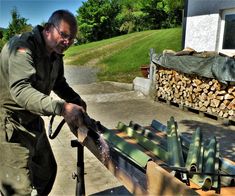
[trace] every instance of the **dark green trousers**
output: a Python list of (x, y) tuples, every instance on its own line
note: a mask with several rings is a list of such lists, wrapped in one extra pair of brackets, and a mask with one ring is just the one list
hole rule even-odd
[(20, 123), (19, 119), (11, 114), (1, 112), (0, 123), (0, 192), (4, 195), (30, 195), (33, 187), (37, 190), (38, 195), (48, 195), (52, 188), (56, 175), (57, 167), (55, 159), (50, 145), (46, 135), (43, 120), (39, 117), (32, 122), (26, 124)]

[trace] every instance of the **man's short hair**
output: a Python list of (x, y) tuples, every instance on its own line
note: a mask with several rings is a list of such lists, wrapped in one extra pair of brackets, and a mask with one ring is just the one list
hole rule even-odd
[(70, 11), (66, 10), (58, 10), (54, 12), (53, 12), (49, 19), (48, 20), (48, 24), (52, 24), (58, 26), (59, 26), (61, 21), (64, 20), (66, 22), (77, 32), (77, 22), (75, 17)]

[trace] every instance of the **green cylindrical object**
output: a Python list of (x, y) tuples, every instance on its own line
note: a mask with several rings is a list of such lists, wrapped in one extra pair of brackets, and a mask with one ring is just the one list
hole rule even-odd
[[(213, 173), (215, 172), (216, 154), (216, 146), (217, 144), (216, 139), (214, 136), (210, 141), (208, 145), (205, 147), (204, 154), (204, 164), (203, 172), (208, 173)], [(213, 184), (213, 176), (210, 176), (206, 175), (202, 178), (204, 179), (202, 185), (202, 189), (205, 190), (210, 190), (212, 188)]]
[(184, 165), (184, 161), (183, 156), (180, 139), (178, 136), (177, 132), (178, 126), (177, 128), (177, 123), (175, 122), (173, 117), (171, 117), (169, 122), (168, 120), (167, 123), (167, 142), (168, 160), (168, 164), (172, 166), (179, 167), (183, 167)]
[(156, 130), (149, 129), (138, 124), (132, 121), (130, 121), (129, 126), (130, 127), (138, 132), (141, 131), (141, 135), (142, 135), (147, 138), (153, 141), (157, 141), (155, 142), (160, 143), (160, 147), (161, 145), (162, 147), (167, 148), (167, 143), (165, 142), (167, 142), (162, 136), (158, 136), (157, 133), (161, 132), (160, 131), (156, 131)]
[[(220, 168), (223, 173), (227, 174), (231, 174), (235, 175), (235, 167), (231, 161), (227, 159), (223, 158), (220, 158), (220, 162), (221, 164)], [(221, 181), (222, 185), (229, 186), (235, 182), (235, 177), (221, 177)]]
[(195, 132), (193, 133), (191, 143), (188, 152), (185, 167), (190, 171), (197, 172), (199, 169), (199, 165), (201, 149), (201, 143), (202, 135), (200, 129), (201, 128), (197, 128)]
[(151, 157), (150, 157), (146, 154), (140, 150), (135, 147), (134, 145), (130, 144), (127, 142), (122, 138), (116, 135), (109, 130), (106, 130), (103, 134), (104, 138), (115, 147), (121, 151), (124, 154), (132, 160), (137, 164), (143, 168), (145, 168), (147, 164), (148, 161), (151, 160)]
[(145, 148), (150, 151), (155, 155), (159, 157), (161, 160), (166, 161), (167, 161), (167, 156), (168, 158), (167, 154), (168, 154), (164, 147), (158, 144), (160, 143), (154, 140), (148, 139), (142, 135), (140, 131), (136, 131), (133, 136), (138, 142), (141, 145)]
[(130, 121), (129, 126), (130, 127), (134, 130), (139, 131), (141, 130), (142, 132), (141, 134), (146, 137), (150, 139), (153, 139), (155, 136), (152, 132), (151, 130), (147, 129), (144, 127), (132, 121)]
[[(147, 135), (144, 134), (145, 130), (143, 129), (135, 130), (131, 127), (127, 126), (123, 123), (121, 125), (120, 121), (117, 127), (122, 128), (121, 130), (126, 132), (129, 137), (132, 137), (136, 139), (139, 144), (151, 152), (155, 155), (157, 156), (164, 161), (167, 161), (167, 152), (164, 147), (159, 144), (159, 141), (152, 139), (147, 138), (147, 137), (150, 133), (150, 130), (147, 131), (149, 132), (146, 132)], [(153, 138), (153, 133), (152, 136)]]
[(124, 123), (120, 122), (119, 121), (116, 128), (119, 130), (123, 130), (127, 127)]
[(128, 137), (133, 137), (134, 131), (134, 130), (123, 123), (122, 122), (118, 122), (117, 127), (117, 128), (119, 131), (123, 131), (127, 133)]

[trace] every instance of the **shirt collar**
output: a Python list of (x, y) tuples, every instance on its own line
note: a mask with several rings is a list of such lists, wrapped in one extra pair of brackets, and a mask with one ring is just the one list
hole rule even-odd
[[(44, 40), (42, 32), (44, 28), (42, 26), (38, 25), (32, 30), (32, 31), (36, 40), (37, 41), (39, 50), (41, 55), (46, 56), (48, 56), (48, 54), (45, 49), (46, 48), (45, 44), (45, 40)], [(63, 54), (59, 54), (54, 52), (51, 54), (54, 58), (59, 57), (61, 58), (65, 55)]]

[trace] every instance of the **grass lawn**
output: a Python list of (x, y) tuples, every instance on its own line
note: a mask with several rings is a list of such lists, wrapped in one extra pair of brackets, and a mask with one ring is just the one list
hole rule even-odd
[(100, 71), (98, 75), (99, 80), (103, 81), (104, 80), (124, 82), (132, 82), (135, 77), (140, 75), (140, 66), (143, 64), (150, 64), (150, 58), (149, 53), (151, 48), (155, 49), (156, 53), (161, 53), (165, 49), (169, 49), (177, 51), (181, 50), (181, 46), (182, 28), (171, 28), (173, 29), (153, 30), (133, 33), (113, 38), (91, 43), (78, 46), (74, 46), (69, 49), (65, 54), (65, 63), (74, 65), (83, 66), (95, 66), (100, 68)]

